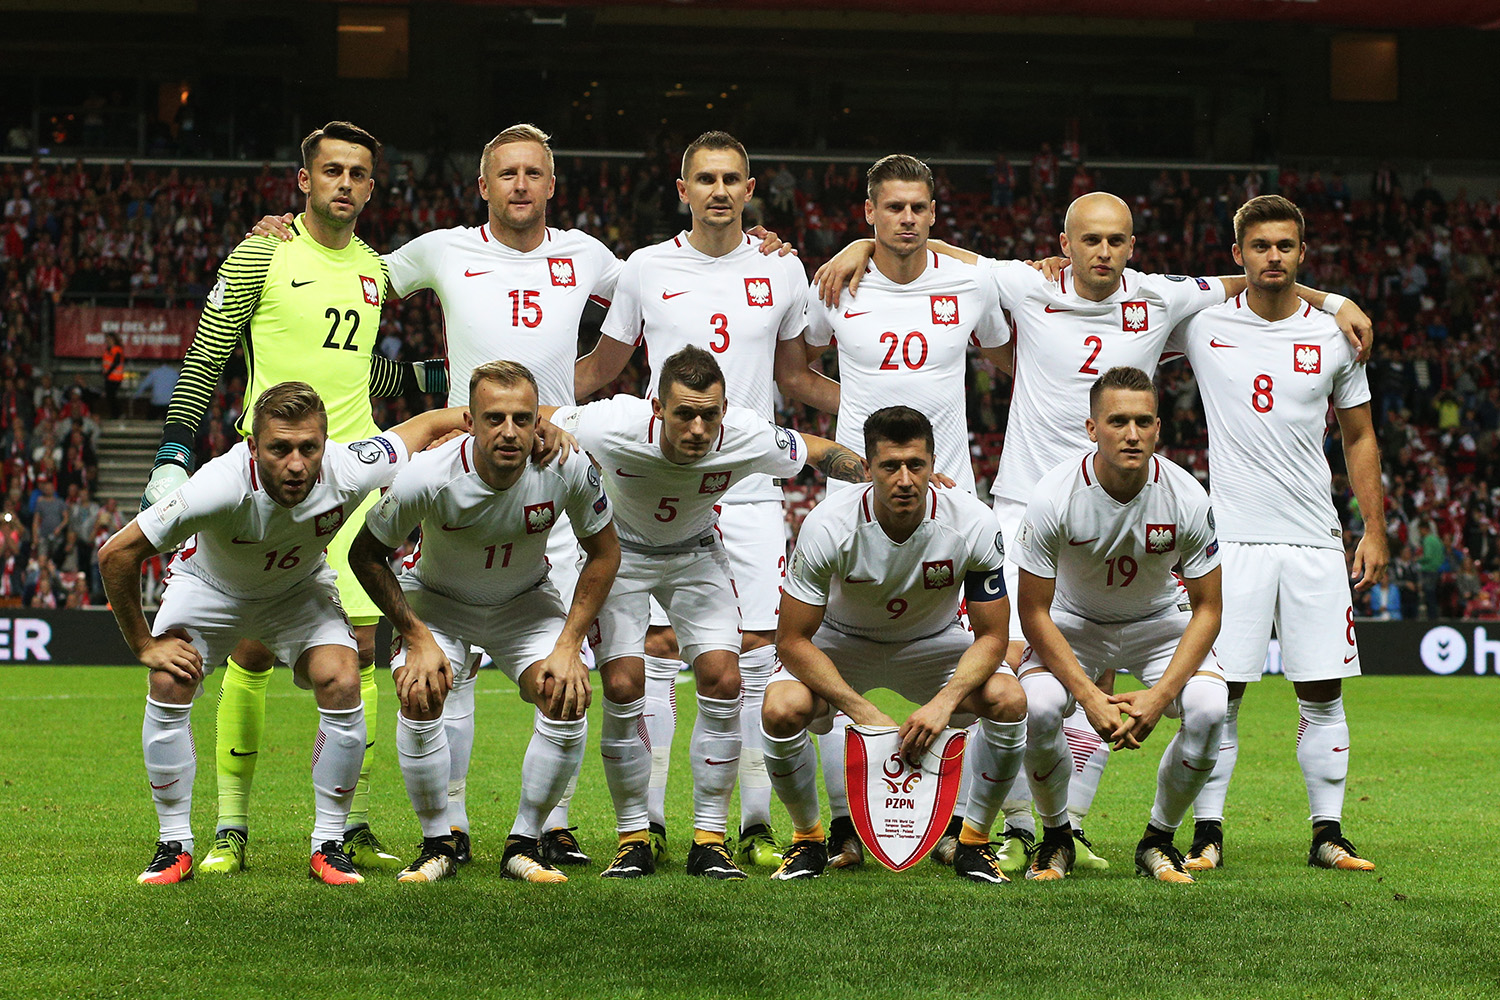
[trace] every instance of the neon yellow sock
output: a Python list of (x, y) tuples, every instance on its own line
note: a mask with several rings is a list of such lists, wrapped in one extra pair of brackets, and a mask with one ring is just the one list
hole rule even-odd
[(248, 803), (265, 724), (265, 696), (272, 671), (249, 672), (230, 658), (225, 671), (216, 710), (216, 756), (218, 791), (218, 828), (236, 827), (248, 830)]
[(361, 668), (361, 695), (363, 700), (367, 735), (365, 754), (359, 778), (346, 825), (346, 829), (368, 824), (369, 802), (370, 797), (369, 778), (373, 757), (372, 750), (376, 741), (377, 707), (378, 691), (375, 668), (373, 664)]

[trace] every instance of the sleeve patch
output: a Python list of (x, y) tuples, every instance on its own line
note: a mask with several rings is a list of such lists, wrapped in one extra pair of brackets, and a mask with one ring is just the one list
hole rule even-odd
[(361, 463), (369, 465), (375, 463), (380, 459), (382, 452), (381, 444), (384, 444), (385, 449), (390, 455), (390, 460), (393, 464), (396, 460), (394, 451), (387, 442), (376, 443), (381, 439), (368, 439), (351, 443), (347, 446), (355, 455)]
[(1195, 277), (1195, 282), (1201, 290), (1206, 292), (1211, 290), (1211, 287), (1207, 279), (1203, 277)]
[(989, 571), (971, 571), (965, 574), (964, 585), (965, 600), (972, 603), (979, 603), (997, 600), (1008, 596), (1002, 569), (996, 569)]
[(216, 309), (223, 309), (227, 288), (227, 280), (225, 276), (220, 274), (210, 291), (207, 297), (207, 303)]

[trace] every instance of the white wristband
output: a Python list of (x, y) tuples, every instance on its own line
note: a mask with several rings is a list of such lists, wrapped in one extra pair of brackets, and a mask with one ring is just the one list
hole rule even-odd
[(1325, 298), (1324, 302), (1320, 309), (1324, 312), (1330, 315), (1336, 315), (1340, 310), (1349, 300), (1344, 296), (1333, 293), (1328, 293)]

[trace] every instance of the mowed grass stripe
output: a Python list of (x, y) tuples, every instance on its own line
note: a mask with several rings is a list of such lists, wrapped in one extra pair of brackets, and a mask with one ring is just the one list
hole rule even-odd
[[(680, 721), (669, 804), (673, 857), (657, 879), (615, 885), (596, 876), (613, 845), (612, 814), (597, 754), (597, 709), (573, 818), (596, 866), (553, 888), (503, 881), (497, 862), (513, 813), (531, 711), (497, 673), (482, 676), (469, 804), (477, 859), (456, 880), (428, 887), (398, 886), (388, 875), (342, 891), (314, 884), (304, 875), (312, 804), (307, 765), (317, 721), (310, 696), (294, 691), (285, 672), (274, 677), (252, 811), (249, 872), (157, 890), (133, 884), (156, 836), (138, 743), (145, 682), (137, 669), (5, 668), (11, 720), (0, 732), (0, 861), (8, 878), (0, 903), (0, 995), (20, 997), (328, 996), (791, 997), (916, 995), (1035, 997), (1494, 997), (1500, 994), (1500, 877), (1495, 870), (1491, 722), (1500, 708), (1500, 690), (1490, 678), (1367, 678), (1349, 684), (1346, 696), (1355, 741), (1345, 830), (1380, 869), (1371, 876), (1307, 869), (1306, 799), (1294, 754), (1297, 709), (1288, 684), (1277, 678), (1253, 687), (1241, 715), (1242, 754), (1228, 808), (1228, 867), (1191, 886), (1167, 887), (1133, 877), (1132, 851), (1149, 809), (1157, 759), (1176, 725), (1166, 721), (1141, 752), (1114, 755), (1087, 831), (1114, 868), (1049, 885), (973, 886), (926, 862), (899, 876), (873, 867), (797, 885), (772, 884), (761, 871), (747, 884), (707, 884), (683, 875), (691, 803), (685, 744), (693, 713), (690, 686), (679, 690)], [(396, 703), (384, 676), (372, 812), (387, 845), (409, 854), (418, 837), (392, 749)], [(214, 676), (194, 715), (200, 758), (194, 810), (200, 857), (212, 838)]]

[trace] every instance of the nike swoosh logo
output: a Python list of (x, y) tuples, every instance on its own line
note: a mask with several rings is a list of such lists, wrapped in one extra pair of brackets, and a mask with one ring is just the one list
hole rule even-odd
[(1079, 546), (1089, 544), (1098, 540), (1099, 536), (1096, 536), (1092, 538), (1083, 540), (1077, 540), (1069, 539), (1069, 546)]
[(464, 273), (464, 277), (473, 277), (493, 273), (489, 270), (475, 272), (466, 269)]
[(847, 319), (849, 319), (868, 314), (870, 311), (853, 312), (847, 311), (842, 315)]
[(317, 279), (310, 279), (300, 282), (295, 280), (291, 281), (291, 288), (297, 288), (314, 283)]
[(347, 794), (353, 792), (355, 789), (355, 785), (348, 788), (343, 788), (335, 785), (334, 790), (336, 794)]
[(1343, 661), (1346, 665), (1351, 662), (1358, 657), (1358, 652), (1345, 657)]
[(736, 762), (740, 759), (738, 757), (724, 760), (718, 760), (718, 761), (705, 757), (705, 763), (711, 766), (720, 766)]
[(1337, 747), (1332, 748), (1332, 752), (1345, 752), (1351, 749), (1347, 746), (1341, 748)]
[(464, 530), (472, 526), (451, 526), (445, 523), (441, 524), (441, 530), (450, 532), (455, 531)]
[(231, 757), (246, 757), (258, 754), (258, 751), (240, 751), (234, 748), (230, 748)]
[(664, 291), (662, 294), (662, 299), (666, 300), (674, 298), (687, 293), (691, 290), (688, 290), (669, 293)]
[(601, 756), (605, 759), (610, 760), (615, 760), (617, 761), (623, 759), (621, 756), (616, 756), (605, 754), (601, 752)]
[(247, 544), (257, 544), (257, 542), (250, 540), (242, 540), (237, 537), (231, 538), (232, 544), (242, 545)]
[(986, 772), (982, 771), (981, 774), (982, 779), (988, 782), (993, 783), (998, 783), (1000, 779), (997, 779), (990, 776)]
[(781, 778), (788, 777), (798, 772), (806, 766), (805, 761), (804, 763), (795, 768), (791, 771), (787, 772), (770, 772), (770, 776), (774, 778)]
[(850, 584), (860, 584), (874, 582), (876, 578), (857, 578), (850, 576), (846, 576), (843, 582)]
[(1049, 771), (1045, 775), (1039, 774), (1034, 771), (1032, 773), (1032, 778), (1038, 782), (1043, 782), (1055, 772), (1062, 761), (1059, 759)]
[(162, 790), (176, 784), (181, 779), (174, 779), (173, 781), (160, 785), (154, 783), (150, 783), (153, 789)]
[(1212, 768), (1197, 768), (1190, 764), (1185, 760), (1182, 761), (1183, 766), (1196, 772), (1207, 772), (1212, 770)]
[(1044, 311), (1047, 313), (1058, 313), (1075, 311), (1070, 308), (1055, 308), (1050, 306), (1044, 306)]
[(1237, 348), (1238, 345), (1217, 342), (1219, 341), (1211, 338), (1210, 343), (1210, 347), (1217, 348)]
[(645, 476), (638, 474), (634, 474), (628, 473), (621, 469), (617, 468), (615, 475), (626, 478), (645, 478)]

